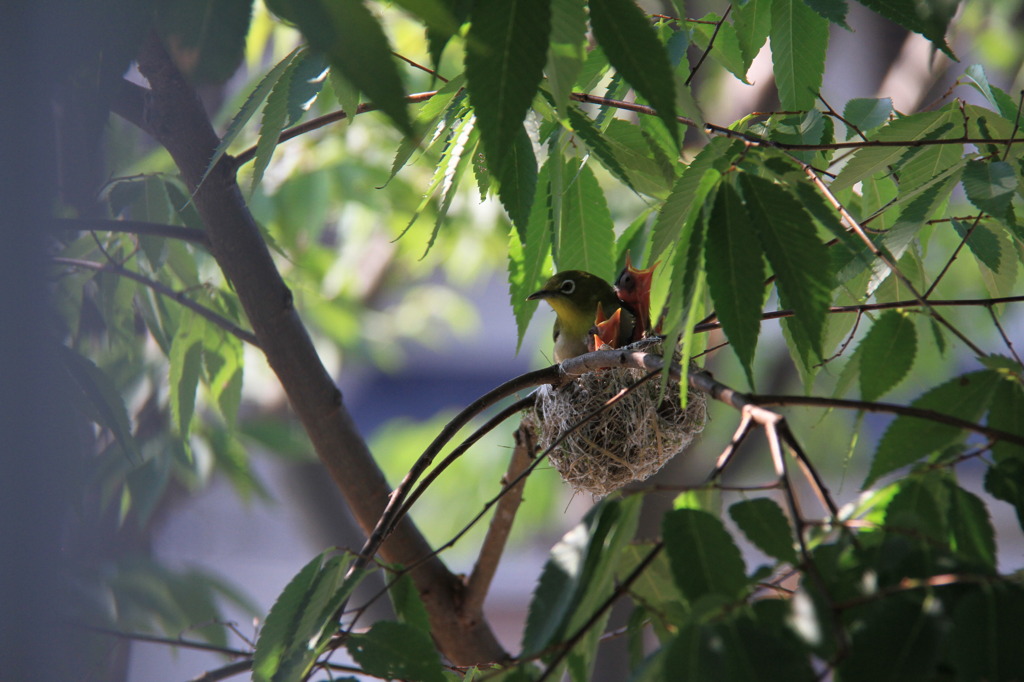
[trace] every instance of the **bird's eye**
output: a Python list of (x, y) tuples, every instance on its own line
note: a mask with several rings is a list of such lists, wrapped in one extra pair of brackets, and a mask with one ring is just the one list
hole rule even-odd
[(561, 293), (567, 295), (571, 295), (575, 291), (576, 285), (575, 280), (568, 279), (563, 282), (560, 286)]

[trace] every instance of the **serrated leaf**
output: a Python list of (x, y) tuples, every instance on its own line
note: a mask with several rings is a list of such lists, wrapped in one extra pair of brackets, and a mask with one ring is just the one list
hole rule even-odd
[[(955, 426), (908, 416), (899, 416), (890, 425), (880, 441), (864, 485), (868, 486), (881, 476), (914, 462), (930, 453), (959, 441), (963, 436), (961, 430)], [(969, 421), (977, 421), (989, 406), (993, 394), (1000, 380), (1000, 375), (990, 370), (981, 370), (956, 377), (926, 392), (912, 403), (913, 407), (932, 410)]]
[(349, 653), (368, 675), (384, 679), (402, 679), (426, 682), (445, 682), (446, 678), (442, 671), (440, 658), (428, 634), (410, 625), (388, 621), (381, 621), (374, 624), (367, 633), (350, 635), (345, 644)]
[(1006, 92), (997, 87), (990, 84), (983, 66), (979, 64), (975, 64), (968, 67), (965, 71), (965, 76), (970, 80), (972, 85), (977, 89), (1000, 114), (1003, 118), (1009, 121), (1015, 120), (1017, 115), (1017, 104), (1008, 96)]
[[(419, 127), (424, 130), (434, 131), (435, 139), (441, 135), (443, 130), (452, 122), (447, 120), (442, 126), (442, 119), (461, 103), (461, 96), (465, 83), (464, 74), (460, 74), (441, 87), (434, 96), (422, 105), (416, 115), (416, 121)], [(391, 181), (406, 164), (415, 152), (420, 148), (423, 141), (412, 137), (405, 137), (400, 141), (399, 146), (391, 166), (391, 171), (387, 182)], [(457, 120), (453, 115), (452, 119)]]
[(971, 203), (981, 210), (999, 218), (1005, 217), (1018, 184), (1017, 177), (1011, 165), (1004, 161), (971, 160), (966, 163), (962, 179), (964, 189)]
[(917, 338), (915, 325), (910, 317), (897, 311), (885, 311), (874, 323), (868, 333), (859, 344), (857, 351), (860, 363), (860, 389), (862, 399), (866, 401), (876, 401), (901, 382), (909, 371), (915, 359), (917, 347)]
[[(494, 174), (502, 178), (510, 177), (504, 169), (508, 156), (522, 153), (520, 138), (525, 134), (522, 124), (542, 78), (549, 42), (551, 14), (550, 0), (482, 0), (473, 4), (470, 15), (471, 25), (467, 38), (465, 69), (470, 100), (474, 108), (489, 166)], [(517, 226), (525, 223), (530, 201), (521, 212), (510, 210), (503, 196), (502, 200)]]
[(907, 29), (920, 34), (932, 42), (934, 46), (943, 52), (952, 59), (956, 59), (945, 40), (946, 30), (959, 4), (956, 0), (942, 0), (924, 3), (913, 0), (859, 0), (862, 4)]
[[(1024, 437), (1024, 421), (1021, 417), (1024, 413), (1024, 389), (1018, 381), (1008, 379), (999, 383), (995, 391), (987, 419), (987, 425), (993, 428)], [(1009, 443), (1002, 441), (996, 443), (993, 447), (993, 454), (996, 461), (1001, 463), (1012, 458), (1017, 458), (1024, 462), (1024, 446)]]
[(71, 377), (86, 399), (93, 417), (97, 423), (110, 431), (128, 458), (136, 462), (142, 462), (132, 431), (131, 421), (122, 396), (109, 376), (89, 359), (75, 351), (64, 346), (60, 346), (60, 358)]
[(821, 87), (828, 40), (829, 23), (811, 9), (801, 0), (772, 0), (770, 37), (775, 77), (782, 108), (786, 110), (808, 110), (814, 108)]
[(794, 324), (801, 329), (813, 353), (821, 357), (825, 319), (830, 302), (833, 281), (827, 249), (817, 236), (816, 228), (798, 200), (779, 185), (745, 172), (741, 177), (741, 184), (750, 211), (757, 216), (758, 233), (762, 247), (775, 275), (783, 304), (795, 311)]
[[(634, 535), (641, 505), (637, 496), (623, 500), (606, 498), (589, 512), (582, 523), (566, 534), (552, 549), (531, 602), (523, 637), (523, 655), (533, 655), (557, 640), (563, 633), (572, 632), (592, 616), (596, 607), (607, 598), (614, 586), (616, 570), (625, 557), (622, 550)], [(600, 627), (594, 634), (600, 636)]]
[(709, 291), (724, 332), (744, 368), (750, 384), (754, 385), (752, 365), (760, 328), (761, 307), (763, 298), (764, 265), (761, 249), (751, 247), (758, 242), (758, 235), (748, 212), (736, 190), (728, 183), (722, 183), (718, 190), (709, 220), (705, 261)]
[(628, 174), (632, 187), (635, 191), (659, 198), (663, 197), (675, 179), (674, 170), (655, 140), (652, 140), (642, 126), (638, 126), (619, 119), (610, 119), (605, 127), (604, 138), (618, 163)]
[(389, 117), (401, 132), (412, 135), (413, 131), (407, 108), (404, 86), (387, 38), (379, 22), (361, 0), (290, 0), (287, 4), (287, 16), (298, 25), (313, 49), (324, 54), (332, 67), (337, 69), (372, 102)]
[[(869, 176), (882, 171), (895, 164), (906, 154), (906, 147), (865, 147), (857, 151), (830, 186), (833, 192), (848, 188)], [(914, 141), (925, 138), (928, 133), (951, 122), (953, 113), (948, 108), (940, 111), (923, 112), (893, 120), (878, 131), (873, 140), (889, 142), (902, 141)]]
[(986, 585), (985, 589), (973, 590), (958, 600), (952, 614), (952, 629), (948, 635), (946, 655), (955, 668), (958, 680), (1011, 680), (1019, 677), (1024, 667), (1024, 649), (1018, 645), (1020, 629), (1019, 615), (1024, 612), (1024, 591), (1020, 586), (999, 581)]
[(545, 265), (550, 243), (550, 177), (549, 164), (553, 162), (550, 157), (539, 173), (538, 187), (525, 231), (526, 241), (521, 243), (519, 232), (514, 229), (510, 235), (509, 256), (509, 290), (518, 333), (517, 348), (518, 352), (529, 322), (537, 308), (538, 302), (534, 300), (527, 300), (527, 296), (540, 288), (544, 281)]
[(1024, 458), (1016, 458), (1004, 459), (988, 469), (985, 475), (984, 487), (995, 498), (1011, 504), (1015, 509), (1020, 527), (1024, 529)]
[(298, 121), (319, 94), (326, 76), (326, 62), (321, 57), (302, 50), (295, 58), (271, 90), (263, 110), (258, 141), (254, 159), (250, 192), (254, 192), (259, 185), (276, 149), (280, 133), (287, 127)]
[(947, 480), (945, 486), (949, 494), (949, 522), (953, 550), (962, 558), (977, 566), (977, 570), (994, 573), (996, 569), (996, 551), (995, 532), (985, 503), (972, 493)]
[(471, 151), (476, 145), (472, 143), (474, 131), (474, 118), (466, 113), (453, 130), (451, 138), (443, 153), (436, 172), (440, 175), (441, 202), (436, 211), (435, 223), (422, 257), (427, 255), (432, 247), (448, 213), (462, 177), (469, 164), (470, 157), (464, 153), (468, 147)]
[[(863, 133), (869, 132), (886, 122), (889, 118), (893, 111), (893, 103), (891, 98), (855, 98), (848, 101), (843, 111), (843, 118)], [(848, 128), (846, 138), (848, 140), (856, 135), (856, 131)]]
[(743, 560), (737, 547), (719, 519), (707, 512), (690, 509), (678, 509), (664, 514), (662, 533), (676, 584), (691, 603), (708, 595), (716, 595), (731, 600), (740, 598), (748, 586)]
[(412, 626), (425, 633), (430, 633), (429, 617), (425, 606), (413, 581), (408, 573), (404, 573), (389, 584), (388, 591), (395, 613), (400, 622)]
[(848, 10), (848, 6), (846, 0), (804, 0), (805, 3), (825, 19), (842, 27), (852, 31), (846, 22), (846, 17)]
[(710, 55), (713, 59), (719, 63), (743, 83), (747, 84), (746, 74), (752, 60), (747, 60), (737, 35), (735, 27), (732, 23), (723, 23), (721, 17), (713, 12), (701, 17), (700, 22), (692, 25), (694, 43), (701, 49), (706, 49), (714, 34), (714, 41)]
[[(904, 197), (918, 189), (926, 186), (936, 178), (949, 169), (962, 161), (963, 153), (963, 145), (950, 144), (948, 145), (936, 145), (917, 150), (911, 153), (898, 165), (899, 185), (899, 196)], [(931, 137), (939, 131), (934, 129), (927, 137)]]
[(241, 399), (241, 392), (243, 380), (244, 353), (241, 340), (211, 325), (207, 325), (203, 357), (208, 368), (209, 385), (212, 396), (229, 427), (234, 428)]
[(953, 219), (952, 224), (957, 233), (966, 240), (967, 245), (976, 258), (983, 263), (990, 269), (996, 272), (1000, 270), (1001, 252), (999, 241), (994, 233), (982, 223), (977, 223), (970, 227), (961, 221)]
[(922, 672), (932, 670), (941, 651), (942, 627), (937, 610), (926, 608), (922, 602), (926, 596), (919, 591), (900, 597), (876, 600), (871, 607), (860, 614), (859, 621), (862, 625), (852, 637), (848, 656), (838, 666), (838, 674), (845, 680), (899, 680), (922, 679)]
[(575, 133), (584, 141), (595, 156), (611, 173), (633, 191), (637, 191), (628, 175), (616, 157), (609, 142), (590, 118), (580, 111), (578, 107), (574, 106), (568, 109), (568, 119)]
[(601, 188), (593, 173), (587, 165), (580, 166), (579, 159), (571, 158), (565, 166), (566, 184), (562, 199), (561, 221), (559, 226), (557, 266), (559, 270), (583, 270), (609, 281), (615, 276), (614, 249), (615, 238), (613, 222)]
[(668, 247), (675, 244), (695, 207), (699, 208), (721, 176), (716, 167), (727, 164), (726, 152), (732, 147), (732, 142), (723, 137), (713, 140), (697, 155), (676, 181), (669, 196), (660, 210), (652, 232), (650, 262), (658, 259)]
[(763, 0), (755, 0), (750, 2), (733, 4), (732, 16), (738, 42), (744, 61), (747, 65), (747, 69), (766, 42), (770, 29), (771, 24), (770, 9), (771, 3)]
[(739, 502), (729, 507), (729, 514), (750, 541), (767, 554), (783, 562), (794, 565), (798, 562), (794, 546), (794, 536), (788, 520), (779, 505), (769, 498), (757, 498)]
[(675, 94), (673, 72), (664, 47), (658, 39), (656, 32), (643, 12), (632, 0), (590, 0), (589, 4), (591, 25), (595, 36), (612, 66), (654, 107), (678, 144), (679, 138), (675, 107)]
[(287, 70), (293, 60), (304, 48), (299, 46), (274, 66), (268, 74), (263, 77), (249, 95), (239, 112), (233, 117), (225, 133), (213, 154), (198, 184), (201, 185), (248, 122), (264, 103), (274, 86)]
[[(523, 228), (528, 220), (536, 190), (537, 176), (537, 164), (532, 145), (524, 126), (520, 125), (519, 133), (507, 155), (500, 160), (501, 165), (497, 169), (489, 168), (499, 183), (499, 199), (513, 223), (520, 232), (520, 239), (523, 239)], [(481, 142), (483, 142), (483, 131), (481, 130)], [(493, 158), (488, 153), (488, 162)]]
[(188, 437), (194, 412), (196, 395), (202, 362), (203, 338), (205, 322), (189, 311), (182, 320), (172, 342), (168, 378), (170, 394), (169, 399), (173, 424), (178, 434), (184, 439)]
[(551, 0), (551, 36), (545, 71), (547, 75), (550, 91), (560, 115), (564, 120), (576, 107), (570, 105), (569, 95), (582, 69), (585, 57), (586, 19), (585, 4), (583, 0)]

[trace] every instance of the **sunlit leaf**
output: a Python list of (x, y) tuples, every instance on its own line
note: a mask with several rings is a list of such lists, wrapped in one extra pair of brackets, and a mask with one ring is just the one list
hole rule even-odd
[(775, 76), (782, 108), (788, 110), (807, 110), (814, 107), (821, 86), (828, 40), (829, 22), (817, 14), (801, 0), (772, 0), (770, 37)]
[(614, 277), (614, 233), (612, 220), (602, 190), (593, 173), (587, 165), (580, 166), (578, 159), (570, 159), (565, 167), (566, 185), (562, 200), (561, 223), (559, 227), (557, 265), (559, 270), (585, 270), (610, 282)]
[(676, 140), (678, 141), (678, 126), (676, 121), (674, 79), (668, 57), (651, 24), (640, 8), (631, 0), (591, 0), (589, 4), (591, 25), (595, 36), (613, 66), (656, 110)]
[[(899, 416), (889, 426), (880, 442), (864, 485), (869, 485), (881, 476), (914, 462), (928, 454), (958, 441), (963, 435), (959, 427), (930, 420), (925, 421), (917, 417)], [(977, 421), (989, 406), (994, 391), (1001, 379), (998, 373), (988, 370), (981, 370), (956, 377), (926, 392), (912, 403), (913, 407), (931, 410), (970, 421)]]
[(764, 269), (762, 251), (751, 246), (759, 243), (758, 233), (737, 191), (729, 183), (723, 183), (718, 190), (708, 224), (706, 259), (707, 281), (716, 312), (732, 348), (743, 365), (750, 384), (754, 384), (752, 365), (760, 328), (760, 320), (763, 296)]
[(876, 401), (901, 382), (912, 367), (917, 351), (917, 337), (915, 325), (911, 317), (896, 311), (886, 311), (880, 315), (858, 347), (861, 398), (866, 401)]

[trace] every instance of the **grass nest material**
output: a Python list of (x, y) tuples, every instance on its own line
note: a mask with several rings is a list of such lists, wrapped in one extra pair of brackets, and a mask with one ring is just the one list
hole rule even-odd
[[(577, 491), (586, 491), (599, 498), (630, 483), (647, 479), (683, 450), (704, 427), (707, 420), (706, 399), (703, 393), (689, 389), (686, 409), (682, 408), (679, 399), (679, 382), (671, 380), (661, 401), (659, 376), (645, 382), (571, 433), (552, 450), (548, 458), (565, 481)], [(647, 373), (638, 369), (614, 368), (585, 374), (556, 389), (546, 386), (539, 389), (534, 409), (541, 449), (547, 449), (563, 433), (592, 413), (611, 398), (643, 378)]]

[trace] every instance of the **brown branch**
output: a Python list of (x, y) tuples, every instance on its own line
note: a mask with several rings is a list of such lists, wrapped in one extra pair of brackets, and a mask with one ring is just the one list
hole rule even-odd
[[(346, 408), (341, 393), (321, 361), (293, 304), (291, 293), (283, 281), (236, 182), (233, 159), (222, 158), (199, 186), (219, 141), (194, 89), (185, 81), (156, 37), (152, 35), (139, 53), (139, 69), (152, 88), (142, 93), (126, 88), (127, 96), (115, 102), (115, 110), (143, 127), (168, 149), (193, 197), (195, 206), (208, 230), (211, 251), (240, 300), (268, 362), (278, 378), (317, 453), (347, 501), (357, 522), (368, 532), (385, 508), (391, 490)], [(454, 662), (470, 664), (500, 660), (507, 656), (481, 614), (468, 614), (461, 610), (463, 583), (436, 558), (422, 563), (410, 574), (424, 601), (439, 648)], [(380, 551), (388, 562), (408, 564), (430, 553), (430, 546), (409, 520), (403, 518)], [(141, 117), (136, 107), (140, 95), (144, 104)]]
[(216, 312), (191, 299), (182, 291), (177, 291), (162, 283), (130, 270), (115, 262), (100, 263), (91, 261), (59, 257), (52, 257), (52, 263), (101, 272), (109, 272), (130, 279), (146, 286), (164, 296), (172, 299), (212, 323), (243, 341), (257, 347), (261, 346), (258, 339), (252, 332), (239, 327)]
[[(891, 309), (921, 307), (921, 301), (910, 299), (900, 301), (842, 306), (829, 306), (828, 313), (854, 313), (861, 314), (865, 312)], [(928, 304), (933, 307), (947, 307), (968, 306), (989, 307), (1000, 304), (1018, 302), (1024, 302), (1024, 295), (1012, 296), (982, 299), (955, 299), (929, 300)], [(795, 314), (793, 310), (785, 309), (762, 313), (761, 320), (770, 320), (790, 317)], [(694, 332), (699, 333), (718, 329), (722, 326), (720, 322), (702, 322), (694, 326)]]
[(521, 503), (523, 490), (525, 486), (525, 477), (512, 486), (511, 481), (519, 479), (520, 474), (532, 463), (536, 448), (534, 432), (529, 427), (521, 425), (514, 434), (515, 445), (508, 469), (503, 480), (503, 488), (508, 487), (508, 492), (503, 495), (496, 508), (473, 569), (467, 581), (466, 602), (470, 610), (482, 610), (483, 603), (495, 574), (508, 538), (518, 508)]
[(53, 223), (57, 229), (73, 231), (94, 231), (113, 232), (164, 237), (194, 243), (209, 249), (209, 241), (204, 230), (196, 228), (134, 220), (120, 220), (84, 217), (71, 219), (55, 218)]
[(933, 410), (901, 405), (897, 404), (822, 397), (761, 394), (745, 396), (754, 404), (765, 406), (792, 406), (796, 405), (829, 408), (838, 408), (913, 417), (947, 425), (973, 432), (995, 440), (1002, 441), (1024, 446), (1024, 437), (976, 423)]
[[(338, 110), (315, 118), (282, 131), (278, 138), (277, 145), (306, 133), (346, 119), (350, 116), (344, 110)], [(256, 148), (255, 145), (230, 158), (231, 162), (236, 169), (255, 158)], [(422, 92), (406, 96), (406, 102), (411, 104), (425, 101), (436, 95), (437, 91)], [(364, 102), (357, 105), (356, 115), (374, 111), (378, 108), (375, 104)]]
[(710, 53), (723, 24), (731, 11), (733, 5), (729, 4), (726, 9), (720, 20), (716, 22), (714, 30), (709, 40), (707, 47), (703, 52), (697, 62), (692, 68), (683, 86), (689, 86), (699, 69), (703, 64)]

